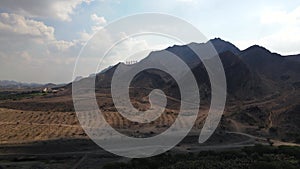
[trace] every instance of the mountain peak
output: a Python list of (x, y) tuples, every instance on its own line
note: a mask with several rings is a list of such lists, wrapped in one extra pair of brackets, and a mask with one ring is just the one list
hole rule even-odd
[(208, 41), (208, 42), (212, 43), (212, 46), (213, 44), (216, 50), (219, 54), (227, 51), (233, 52), (232, 53), (237, 55), (241, 52), (239, 48), (238, 48), (233, 44), (220, 38), (215, 38)]
[(264, 47), (256, 44), (249, 47), (250, 48), (256, 48), (266, 50), (268, 50)]
[(214, 42), (219, 41), (220, 42), (229, 43), (229, 42), (222, 39), (218, 37), (217, 37), (213, 39), (211, 39), (208, 41)]
[(253, 45), (248, 48), (243, 51), (250, 51), (250, 50), (263, 52), (266, 53), (272, 53), (272, 52), (265, 48), (265, 47), (257, 45)]

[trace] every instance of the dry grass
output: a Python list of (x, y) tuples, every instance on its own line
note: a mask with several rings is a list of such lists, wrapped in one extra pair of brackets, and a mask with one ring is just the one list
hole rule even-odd
[[(65, 138), (65, 139), (76, 138), (87, 138), (77, 119), (76, 113), (72, 112), (53, 112), (31, 111), (25, 111), (1, 108), (0, 109), (0, 144), (9, 143), (18, 143), (36, 141), (56, 139)], [(169, 110), (167, 113), (163, 113), (158, 119), (151, 123), (143, 124), (132, 122), (124, 118), (123, 116), (116, 112), (105, 112), (104, 116), (109, 124), (121, 132), (129, 134), (133, 135), (132, 134), (137, 132), (141, 134), (144, 133), (153, 133), (151, 134), (159, 133), (167, 129), (169, 126), (173, 124), (176, 119), (177, 115), (176, 113)], [(200, 116), (197, 121), (196, 124), (200, 125), (203, 120), (206, 116)], [(185, 126), (189, 122), (183, 122), (179, 125)]]

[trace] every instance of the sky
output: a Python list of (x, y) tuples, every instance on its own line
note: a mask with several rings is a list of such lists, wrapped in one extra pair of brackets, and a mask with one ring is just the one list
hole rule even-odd
[[(0, 0), (0, 80), (12, 80), (24, 82), (52, 83), (64, 83), (72, 81), (74, 68), (78, 54), (86, 42), (100, 29), (120, 18), (136, 14), (150, 12), (169, 14), (185, 20), (197, 27), (208, 39), (219, 37), (234, 44), (242, 50), (255, 44), (263, 46), (272, 51), (283, 55), (300, 54), (300, 46), (300, 0), (294, 0), (285, 1), (279, 0), (254, 0), (250, 1), (230, 0), (226, 1), (220, 0), (163, 0), (159, 1), (141, 0), (44, 0), (40, 1), (34, 0)], [(161, 40), (162, 44), (152, 44), (145, 38), (130, 39), (122, 48), (114, 49), (119, 56), (135, 48), (145, 49), (149, 48), (162, 49), (172, 45), (177, 42), (166, 40)], [(97, 62), (97, 58), (88, 58), (86, 64), (86, 70), (82, 70), (82, 75), (86, 77), (89, 73), (94, 73), (89, 67), (89, 62)], [(108, 66), (123, 59), (112, 57), (102, 67)]]

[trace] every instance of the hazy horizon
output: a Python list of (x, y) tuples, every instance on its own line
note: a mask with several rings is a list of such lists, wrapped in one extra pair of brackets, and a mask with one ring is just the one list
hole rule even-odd
[[(208, 1), (200, 0), (181, 0), (157, 2), (145, 1), (133, 1), (79, 0), (67, 1), (49, 0), (37, 2), (33, 0), (19, 2), (10, 0), (0, 0), (0, 33), (1, 37), (0, 58), (0, 79), (24, 82), (49, 83), (66, 83), (72, 81), (73, 72), (76, 59), (82, 47), (92, 35), (100, 29), (122, 17), (140, 13), (156, 12), (169, 14), (183, 19), (195, 26), (209, 39), (219, 37), (232, 43), (242, 50), (256, 44), (264, 47), (271, 51), (284, 55), (300, 54), (300, 41), (295, 35), (300, 34), (300, 2), (295, 0), (286, 2), (276, 0), (243, 2), (239, 1), (224, 2), (219, 0)], [(133, 38), (124, 43), (125, 48), (118, 48), (114, 55), (110, 57), (101, 69), (120, 61), (120, 56), (129, 54), (134, 49), (138, 50), (153, 49), (162, 49), (177, 44), (173, 41), (157, 39), (156, 37), (147, 38)], [(98, 62), (100, 58), (86, 58), (87, 69), (82, 72), (83, 77), (96, 71), (89, 68), (89, 63)], [(107, 42), (116, 37), (106, 36)]]

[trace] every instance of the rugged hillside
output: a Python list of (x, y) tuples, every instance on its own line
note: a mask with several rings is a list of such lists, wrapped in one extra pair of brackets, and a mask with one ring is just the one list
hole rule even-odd
[[(203, 111), (209, 107), (210, 95), (210, 82), (205, 68), (201, 61), (190, 48), (202, 51), (203, 55), (207, 54), (206, 48), (210, 43), (215, 47), (222, 62), (226, 75), (228, 96), (224, 116), (220, 125), (220, 129), (228, 131), (232, 131), (246, 133), (254, 135), (296, 142), (300, 135), (300, 127), (297, 122), (299, 121), (300, 83), (300, 56), (283, 56), (273, 53), (262, 47), (256, 45), (242, 51), (229, 42), (224, 41), (220, 39), (214, 39), (206, 43), (192, 43), (187, 45), (170, 47), (162, 51), (153, 52), (142, 61), (155, 57), (164, 57), (165, 51), (172, 52), (184, 61), (191, 69), (195, 77), (198, 84), (201, 98), (201, 103), (204, 107)], [(167, 107), (167, 111), (164, 116), (172, 115), (172, 120), (165, 118), (164, 120), (171, 124), (175, 118), (176, 112), (180, 105), (180, 93), (177, 83), (168, 73), (157, 70), (151, 69), (143, 71), (136, 75), (130, 85), (130, 95), (133, 105), (137, 108), (144, 111), (149, 108), (148, 96), (152, 89), (157, 88), (163, 90), (168, 97)], [(73, 111), (72, 90), (72, 82), (57, 93), (35, 96), (27, 96), (23, 99), (0, 101), (0, 107), (23, 110), (56, 111), (66, 112), (67, 111)], [(74, 83), (96, 83), (96, 95), (100, 108), (112, 115), (117, 114), (110, 93), (111, 80), (117, 67), (124, 63), (119, 63), (99, 73), (94, 77), (84, 78)], [(196, 125), (201, 127), (205, 118), (205, 113), (203, 113)], [(120, 118), (116, 122), (122, 124), (124, 119)], [(154, 122), (158, 124), (167, 127), (161, 122)], [(137, 63), (129, 66), (137, 66), (141, 63)], [(86, 89), (82, 88), (83, 94)], [(180, 80), (186, 81), (184, 77)]]
[(300, 81), (300, 75), (299, 77), (300, 69), (299, 63), (300, 61), (300, 57), (298, 56), (282, 56), (278, 54), (274, 53), (272, 53), (268, 50), (262, 47), (255, 45), (256, 46), (252, 46), (245, 50), (240, 53), (242, 59), (251, 69), (259, 74), (264, 77), (272, 80), (280, 84), (291, 84)]
[[(197, 44), (193, 43), (182, 46), (175, 46), (167, 48), (166, 50), (175, 54), (190, 66), (199, 86), (202, 99), (209, 98), (210, 92), (210, 82), (205, 68), (196, 54), (190, 48), (195, 48), (205, 54), (208, 47), (209, 43), (213, 44), (218, 52), (220, 57), (226, 74), (229, 96), (238, 99), (249, 99), (267, 94), (270, 90), (263, 80), (253, 71), (246, 65), (238, 54), (240, 54), (240, 50), (231, 43), (218, 39), (214, 39), (206, 43)], [(180, 97), (176, 83), (167, 73), (157, 70), (146, 70), (137, 75), (132, 82), (132, 86), (144, 88), (159, 88), (164, 90), (169, 95), (176, 98), (180, 98)], [(110, 69), (97, 75), (96, 82), (96, 88), (105, 88), (110, 86), (110, 82), (115, 69), (119, 65), (116, 65)], [(157, 57), (164, 57), (164, 51), (156, 51), (158, 52), (153, 52), (145, 59)], [(139, 63), (135, 64), (130, 66), (138, 66)]]
[[(219, 39), (214, 39), (210, 41), (215, 47), (218, 52), (224, 68), (227, 80), (228, 102), (222, 126), (226, 129), (234, 131), (238, 131), (280, 139), (284, 139), (290, 141), (295, 141), (300, 134), (299, 127), (295, 122), (299, 115), (297, 102), (299, 98), (299, 56), (283, 56), (273, 53), (262, 47), (256, 45), (245, 50), (241, 51), (230, 43)], [(176, 99), (180, 99), (180, 93), (177, 85), (174, 80), (167, 73), (156, 70), (146, 70), (138, 74), (131, 83), (131, 98), (138, 100), (146, 100), (151, 88), (157, 88), (161, 89), (169, 96)], [(174, 46), (166, 49), (178, 56), (190, 66), (199, 86), (202, 102), (209, 104), (210, 92), (210, 84), (205, 67), (189, 47), (196, 47), (200, 50), (205, 50), (207, 43), (196, 44), (192, 43), (186, 46)], [(105, 72), (97, 75), (96, 85), (99, 90), (104, 87), (110, 87), (108, 86), (116, 66)], [(163, 51), (152, 52), (148, 57), (163, 57)], [(179, 107), (173, 105), (169, 108)]]

